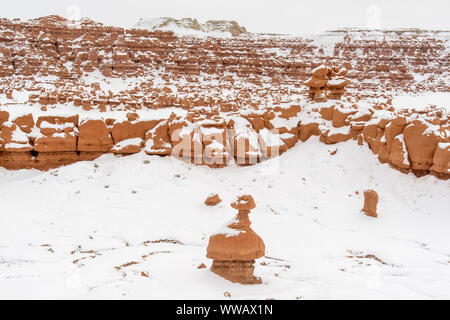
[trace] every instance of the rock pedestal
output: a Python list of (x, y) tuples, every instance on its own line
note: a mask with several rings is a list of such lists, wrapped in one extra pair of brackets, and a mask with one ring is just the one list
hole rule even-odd
[(377, 211), (378, 195), (376, 191), (372, 190), (367, 190), (365, 191), (364, 192), (364, 206), (362, 210), (366, 215), (372, 217), (376, 218), (378, 215), (377, 216)]
[(234, 283), (249, 284), (257, 284), (261, 283), (261, 279), (253, 275), (255, 260), (265, 255), (265, 246), (263, 241), (250, 227), (251, 223), (248, 216), (251, 209), (255, 208), (255, 204), (251, 195), (244, 195), (237, 198), (237, 200), (230, 205), (239, 211), (236, 217), (226, 226), (210, 237), (207, 249), (207, 258), (213, 259), (211, 270), (220, 276)]

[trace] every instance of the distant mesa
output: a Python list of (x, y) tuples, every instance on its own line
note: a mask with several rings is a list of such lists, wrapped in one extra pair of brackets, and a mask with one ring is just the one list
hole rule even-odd
[(236, 21), (218, 20), (209, 20), (204, 23), (199, 23), (197, 19), (189, 18), (176, 19), (169, 17), (163, 17), (159, 18), (141, 18), (134, 27), (151, 30), (173, 31), (176, 35), (211, 35), (220, 37), (221, 36), (238, 36), (247, 33), (246, 28), (239, 25)]

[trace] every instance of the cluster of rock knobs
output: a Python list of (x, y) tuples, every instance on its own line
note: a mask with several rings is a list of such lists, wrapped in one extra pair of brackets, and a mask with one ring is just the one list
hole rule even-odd
[(347, 75), (349, 64), (345, 63), (339, 67), (333, 66), (329, 66), (321, 65), (317, 67), (312, 71), (312, 76), (303, 83), (309, 87), (309, 97), (316, 101), (326, 101), (327, 98), (334, 99), (340, 99), (345, 92), (345, 86), (349, 84), (349, 80), (345, 76)]
[[(249, 217), (250, 211), (256, 207), (253, 197), (250, 195), (240, 195), (230, 206), (239, 211), (232, 221), (215, 233), (210, 236), (206, 256), (207, 258), (214, 259), (210, 270), (218, 275), (234, 283), (249, 284), (262, 284), (261, 278), (254, 275), (254, 266), (255, 260), (265, 255), (265, 245), (262, 239), (250, 227), (251, 223)], [(376, 210), (378, 201), (378, 196), (375, 190), (366, 190), (364, 193), (365, 202), (362, 211), (368, 216), (376, 218), (377, 214)], [(217, 194), (209, 196), (204, 203), (209, 206), (217, 205), (221, 201)]]

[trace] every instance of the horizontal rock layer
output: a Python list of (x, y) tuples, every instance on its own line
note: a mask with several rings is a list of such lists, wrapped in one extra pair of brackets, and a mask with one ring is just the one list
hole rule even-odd
[[(350, 140), (354, 140), (361, 145), (366, 143), (380, 161), (404, 172), (413, 172), (419, 176), (430, 173), (442, 178), (448, 178), (450, 159), (449, 127), (448, 116), (435, 109), (424, 113), (388, 111), (393, 107), (386, 105), (363, 108), (353, 104), (329, 101), (325, 103), (307, 102), (302, 106), (290, 105), (249, 112), (243, 111), (224, 114), (205, 114), (194, 107), (184, 116), (177, 116), (173, 113), (167, 118), (148, 120), (117, 121), (98, 119), (79, 120), (77, 115), (72, 117), (42, 116), (35, 120), (32, 114), (4, 121), (0, 133), (0, 165), (13, 169), (32, 167), (46, 169), (82, 160), (93, 159), (104, 153), (129, 154), (145, 151), (148, 155), (173, 156), (189, 162), (217, 167), (222, 167), (233, 162), (242, 165), (255, 164), (264, 159), (278, 156), (301, 141), (306, 141), (312, 136), (319, 136), (320, 141), (327, 144), (333, 144)], [(24, 117), (29, 123), (23, 122)]]
[[(450, 62), (445, 34), (414, 31), (394, 32), (387, 31), (376, 37), (365, 31), (337, 31), (323, 36), (335, 39), (332, 44), (314, 39), (285, 36), (247, 34), (227, 39), (208, 37), (178, 37), (171, 32), (110, 27), (88, 20), (73, 22), (54, 15), (25, 22), (0, 18), (0, 165), (10, 169), (35, 168), (44, 170), (77, 161), (94, 159), (103, 153), (130, 154), (144, 150), (148, 155), (173, 156), (193, 163), (222, 167), (230, 163), (249, 165), (280, 154), (315, 134), (323, 143), (332, 144), (349, 140), (368, 145), (380, 160), (403, 172), (413, 172), (418, 176), (431, 173), (440, 178), (449, 178), (449, 124), (447, 110), (438, 106), (419, 109), (400, 109), (391, 102), (392, 96), (407, 93), (450, 91), (448, 79)], [(314, 102), (307, 100), (307, 87), (303, 85), (313, 69), (322, 64), (346, 67), (346, 83), (343, 101)]]

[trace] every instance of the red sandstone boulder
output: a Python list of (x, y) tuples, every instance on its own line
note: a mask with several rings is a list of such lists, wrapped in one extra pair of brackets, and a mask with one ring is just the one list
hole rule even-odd
[(78, 126), (79, 118), (78, 114), (71, 116), (39, 116), (36, 122), (36, 126), (41, 129), (41, 123), (43, 122), (47, 122), (51, 124), (64, 125), (68, 128), (70, 127), (74, 127), (74, 128)]
[(352, 138), (352, 134), (349, 127), (345, 127), (336, 129), (335, 128), (328, 130), (321, 134), (320, 139), (321, 142), (328, 144), (333, 144), (343, 142), (348, 140)]
[(131, 154), (138, 153), (140, 152), (144, 142), (143, 139), (139, 138), (132, 138), (124, 140), (123, 140), (117, 143), (112, 147), (111, 151), (116, 154)]
[(414, 120), (410, 125), (406, 126), (403, 132), (406, 145), (411, 163), (411, 167), (414, 172), (419, 175), (426, 174), (432, 165), (433, 163), (433, 158), (438, 142), (446, 142), (444, 138), (433, 128), (436, 127), (421, 120)]
[(265, 119), (265, 127), (273, 133), (278, 134), (280, 139), (286, 144), (287, 148), (291, 148), (298, 142), (298, 138), (299, 132), (298, 126), (300, 119), (299, 114), (301, 110), (300, 106), (296, 105), (292, 105), (288, 107), (274, 107), (273, 110), (268, 113)]
[(0, 135), (0, 150), (10, 152), (29, 152), (33, 150), (33, 149), (29, 142), (29, 139), (26, 133), (21, 130), (17, 125), (11, 122), (4, 122), (1, 128)]
[(257, 132), (263, 128), (265, 127), (265, 120), (263, 115), (255, 112), (247, 112), (245, 113), (241, 113), (241, 116), (250, 122), (254, 130)]
[(363, 133), (364, 139), (369, 146), (373, 153), (378, 154), (381, 140), (384, 135), (384, 131), (375, 124), (371, 123), (371, 124), (365, 126), (363, 130)]
[(1, 127), (3, 123), (9, 120), (9, 113), (6, 111), (0, 111), (0, 127)]
[(113, 139), (116, 144), (124, 140), (135, 138), (145, 139), (145, 136), (147, 132), (155, 127), (158, 123), (163, 120), (150, 120), (148, 121), (131, 121), (133, 122), (128, 121), (118, 122), (114, 123), (111, 129), (111, 135)]
[(382, 163), (386, 163), (389, 162), (390, 158), (390, 154), (388, 150), (387, 149), (386, 143), (386, 139), (384, 135), (381, 138), (380, 142), (379, 140), (378, 153), (377, 151), (379, 161)]
[(209, 126), (211, 127), (201, 127), (201, 134), (204, 150), (203, 154), (205, 163), (211, 167), (225, 167), (230, 157), (231, 148), (228, 141), (227, 136), (227, 131), (225, 127)]
[(372, 217), (376, 218), (378, 215), (377, 216), (377, 211), (378, 195), (376, 191), (372, 190), (365, 190), (364, 193), (364, 206), (362, 210), (366, 215)]
[(23, 132), (27, 133), (31, 133), (32, 130), (35, 125), (34, 119), (32, 114), (27, 114), (25, 115), (17, 117), (15, 120), (11, 121), (18, 126)]
[(404, 172), (409, 171), (410, 167), (410, 163), (407, 148), (402, 134), (395, 136), (391, 144), (391, 148), (389, 156), (389, 160), (392, 165), (396, 168)]
[(275, 157), (280, 155), (285, 152), (288, 148), (287, 144), (281, 139), (279, 133), (272, 133), (268, 128), (262, 128), (258, 134), (259, 144), (264, 157), (269, 158)]
[(325, 86), (327, 83), (327, 79), (310, 78), (304, 82), (305, 85), (311, 88), (320, 88), (325, 87)]
[(333, 120), (333, 115), (335, 107), (334, 105), (321, 105), (320, 109), (319, 111), (322, 118), (326, 120), (331, 121)]
[(104, 152), (88, 152), (80, 151), (82, 152), (78, 152), (78, 161), (92, 161), (104, 154)]
[(347, 73), (347, 69), (344, 67), (339, 68), (337, 67), (327, 67), (322, 65), (312, 70), (311, 78), (310, 78), (303, 83), (310, 88), (309, 95), (313, 100), (318, 101), (326, 101), (327, 98), (334, 99), (340, 99), (343, 93), (345, 93), (345, 86), (349, 84), (349, 80), (344, 77)]
[(109, 131), (104, 121), (99, 119), (95, 120), (91, 119), (87, 119), (89, 120), (82, 121), (78, 129), (79, 131), (78, 136), (79, 134), (77, 150), (87, 152), (109, 152), (113, 145), (113, 141), (109, 133)]
[(170, 124), (169, 129), (170, 136), (173, 144), (172, 155), (177, 158), (182, 159), (187, 162), (199, 164), (204, 164), (203, 153), (203, 146), (201, 134), (201, 129), (193, 123), (186, 121), (175, 121)]
[(407, 124), (406, 118), (402, 117), (397, 117), (388, 123), (385, 127), (386, 146), (389, 153), (391, 150), (392, 144), (395, 137), (401, 133), (402, 133)]
[(233, 203), (231, 203), (231, 207), (240, 211), (242, 210), (244, 211), (248, 211), (253, 209), (257, 206), (256, 205), (252, 196), (250, 195), (241, 195), (240, 197), (239, 195)]
[(364, 109), (366, 108), (359, 110), (355, 113), (350, 116), (351, 122), (356, 123), (363, 123), (369, 121), (371, 118), (373, 113), (374, 112), (369, 109)]
[(347, 119), (349, 116), (357, 113), (357, 107), (353, 104), (352, 108), (348, 108), (343, 105), (337, 105), (334, 109), (332, 120), (332, 123), (334, 127), (339, 128), (344, 126), (348, 124)]
[(328, 77), (327, 76), (330, 71), (330, 69), (324, 65), (323, 64), (319, 66), (312, 70), (312, 76), (316, 78), (328, 79)]
[(319, 123), (317, 122), (310, 122), (302, 121), (299, 125), (299, 139), (303, 142), (307, 141), (312, 135), (313, 135), (317, 136), (321, 134), (319, 127)]
[(205, 204), (208, 206), (215, 206), (222, 201), (219, 197), (219, 195), (217, 194), (210, 194), (205, 201)]
[(62, 152), (77, 151), (77, 129), (74, 123), (63, 118), (53, 117), (55, 118), (45, 120), (40, 117), (37, 123), (38, 126), (42, 135), (35, 140), (34, 146), (34, 150), (38, 152)]
[(231, 133), (231, 137), (233, 152), (235, 159), (237, 164), (242, 165), (246, 165), (258, 163), (262, 155), (259, 144), (258, 139), (258, 135), (253, 129), (248, 121), (242, 118), (232, 118), (230, 125), (232, 128)]
[(172, 143), (169, 134), (169, 126), (167, 121), (163, 121), (158, 124), (152, 129), (147, 132), (145, 138), (145, 144), (144, 149), (145, 153), (149, 155), (153, 155), (166, 156), (171, 154), (172, 150)]
[(338, 76), (334, 78), (327, 81), (329, 82), (326, 83), (326, 87), (331, 90), (337, 90), (342, 89), (347, 85), (349, 84), (349, 80), (347, 79), (343, 76)]
[(447, 180), (450, 176), (450, 142), (442, 142), (437, 145), (433, 158), (433, 164), (430, 170), (434, 174), (439, 177)]

